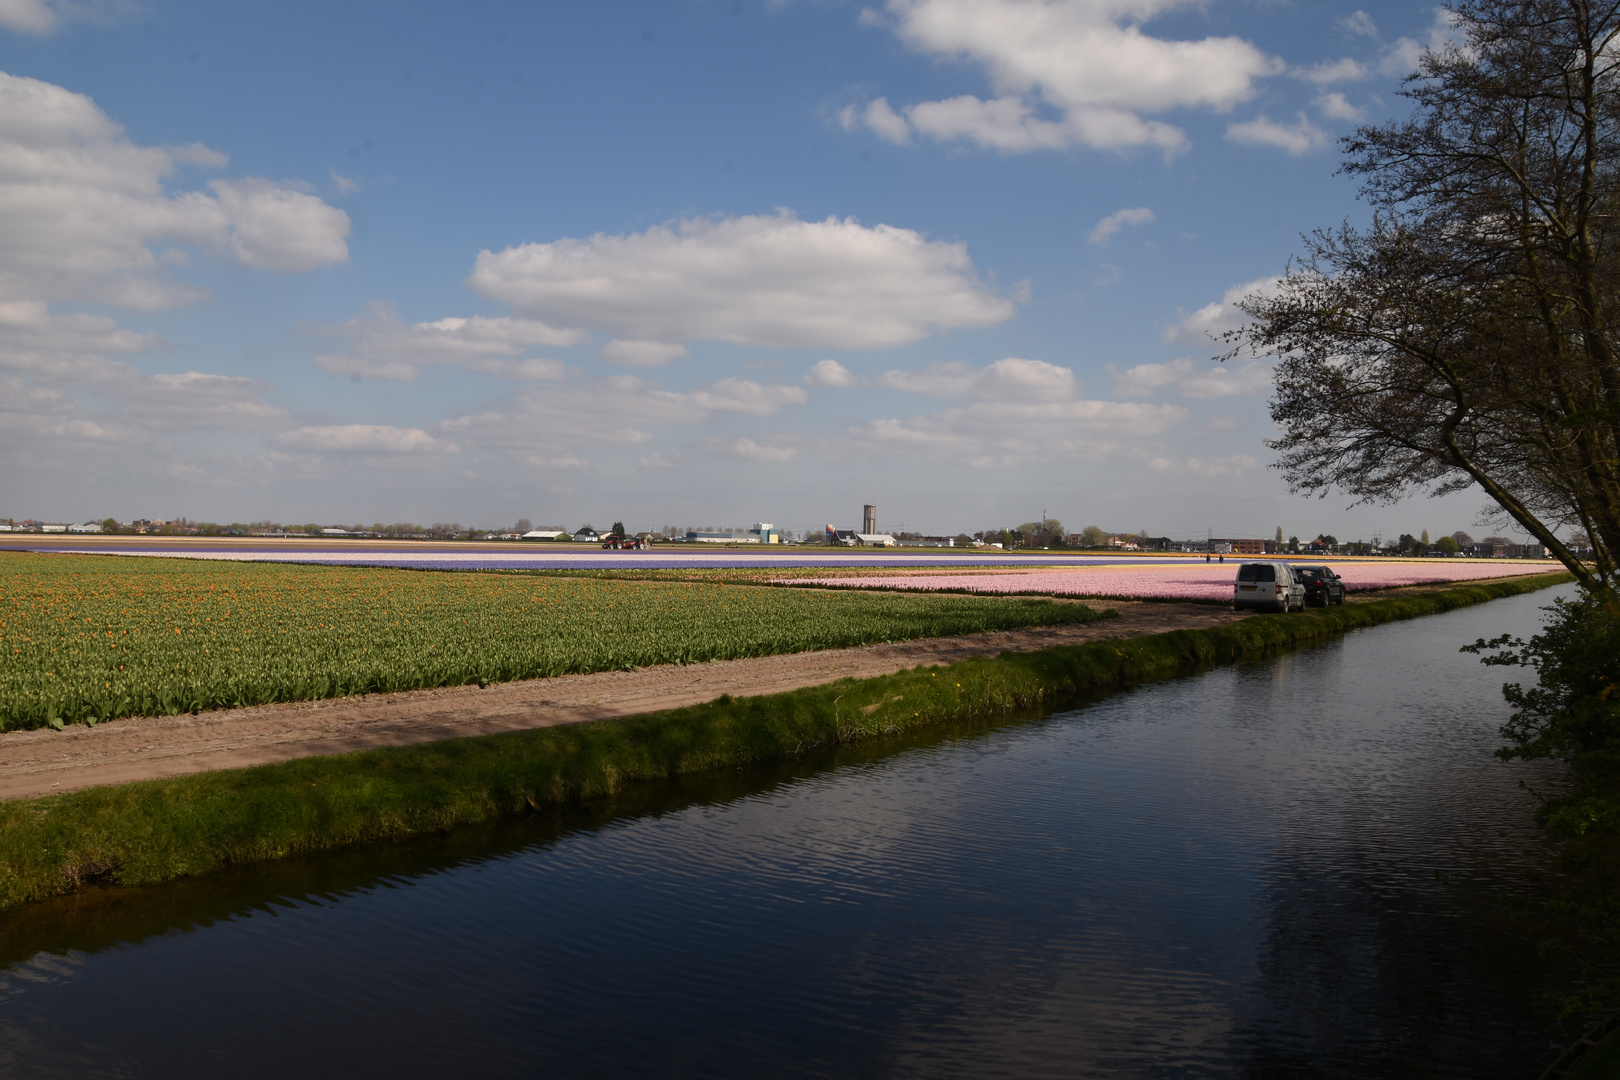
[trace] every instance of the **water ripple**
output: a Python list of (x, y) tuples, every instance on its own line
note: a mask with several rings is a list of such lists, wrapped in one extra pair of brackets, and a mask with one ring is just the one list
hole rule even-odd
[[(924, 738), (901, 750), (764, 780), (722, 796), (455, 854), (431, 866), (370, 872), (301, 890), (282, 879), (243, 899), (211, 897), (206, 915), (154, 915), (193, 885), (150, 891), (121, 916), (97, 948), (38, 954), (0, 970), (0, 1066), (8, 1076), (399, 1075), (1105, 1077), (1506, 1077), (1533, 1073), (1558, 1034), (1541, 996), (1550, 978), (1528, 945), (1503, 933), (1485, 896), (1533, 886), (1549, 860), (1517, 781), (1557, 776), (1492, 759), (1504, 713), (1497, 677), (1455, 649), (1478, 636), (1534, 628), (1540, 596), (1359, 633), (1318, 649), (1136, 689), (1062, 717)], [(325, 874), (362, 854), (309, 863), (308, 875)]]

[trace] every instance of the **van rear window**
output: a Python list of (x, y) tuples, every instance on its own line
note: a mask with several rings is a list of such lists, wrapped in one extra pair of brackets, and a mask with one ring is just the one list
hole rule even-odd
[(1241, 582), (1272, 582), (1276, 580), (1274, 567), (1270, 565), (1256, 564), (1248, 564), (1240, 567), (1237, 580)]

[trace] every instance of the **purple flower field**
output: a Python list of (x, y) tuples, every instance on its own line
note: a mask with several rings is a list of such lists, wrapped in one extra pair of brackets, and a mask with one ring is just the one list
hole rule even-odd
[[(150, 543), (84, 540), (67, 545), (6, 542), (0, 548), (71, 554), (115, 554), (147, 557), (454, 570), (738, 569), (827, 570), (829, 577), (785, 577), (782, 582), (930, 591), (943, 590), (1168, 599), (1229, 600), (1239, 556), (1224, 563), (1204, 563), (1201, 557), (980, 552), (914, 554), (819, 548), (724, 550), (664, 547), (648, 551), (607, 551), (594, 546), (445, 544), (159, 541)], [(1328, 561), (1353, 590), (1542, 573), (1559, 568), (1552, 562), (1448, 559), (1374, 560)], [(1296, 559), (1300, 564), (1321, 565), (1311, 560)]]
[(1116, 566), (1163, 563), (1165, 559), (1136, 556), (1008, 555), (1001, 552), (911, 555), (814, 548), (767, 551), (693, 550), (610, 551), (583, 545), (578, 548), (464, 545), (417, 545), (369, 546), (353, 544), (310, 546), (286, 544), (211, 546), (168, 543), (150, 545), (84, 542), (70, 546), (5, 544), (0, 547), (31, 551), (82, 554), (110, 554), (237, 561), (301, 563), (425, 569), (672, 569), (928, 567), (984, 567), (1009, 564)]

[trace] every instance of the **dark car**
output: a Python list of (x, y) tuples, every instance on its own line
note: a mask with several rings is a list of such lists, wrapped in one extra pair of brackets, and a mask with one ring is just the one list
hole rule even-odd
[(1345, 587), (1342, 579), (1326, 566), (1308, 566), (1296, 568), (1303, 580), (1305, 591), (1305, 604), (1318, 606), (1341, 605), (1345, 602)]

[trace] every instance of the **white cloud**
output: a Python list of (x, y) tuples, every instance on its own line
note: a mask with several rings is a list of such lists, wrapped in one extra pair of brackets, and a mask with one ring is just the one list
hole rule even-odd
[(879, 380), (884, 387), (928, 396), (946, 398), (977, 398), (988, 401), (1045, 401), (1072, 398), (1079, 390), (1079, 384), (1071, 369), (1039, 361), (1008, 357), (976, 369), (959, 362), (936, 363), (911, 371), (888, 371)]
[(516, 460), (521, 465), (530, 469), (570, 471), (590, 468), (589, 461), (571, 454), (551, 455), (530, 453), (519, 455)]
[(950, 398), (964, 398), (972, 395), (978, 372), (962, 362), (941, 362), (910, 371), (892, 370), (884, 373), (879, 379), (879, 384), (887, 388), (933, 397)]
[(1229, 477), (1239, 475), (1258, 466), (1259, 462), (1251, 455), (1237, 454), (1220, 456), (1207, 456), (1197, 455), (1181, 457), (1157, 456), (1147, 459), (1147, 464), (1158, 471), (1175, 472), (1210, 477)]
[(790, 447), (762, 444), (750, 438), (744, 437), (736, 440), (729, 445), (730, 452), (735, 456), (749, 461), (775, 463), (783, 463), (793, 460), (797, 455), (797, 450)]
[(414, 454), (458, 451), (454, 444), (446, 444), (421, 429), (374, 425), (334, 425), (302, 427), (278, 434), (274, 442), (288, 449), (330, 453), (369, 453)]
[(963, 460), (976, 467), (1009, 467), (1050, 459), (1055, 455), (1099, 458), (1140, 456), (1139, 445), (1183, 422), (1189, 413), (1179, 405), (1077, 399), (1040, 402), (983, 401), (926, 416), (879, 420), (855, 429), (854, 434), (898, 451)]
[[(1181, 129), (1143, 116), (1179, 108), (1207, 108), (1222, 112), (1253, 96), (1255, 79), (1280, 72), (1284, 66), (1247, 41), (1229, 36), (1176, 42), (1144, 34), (1140, 24), (1155, 14), (1192, 4), (1193, 0), (889, 0), (885, 8), (894, 31), (908, 47), (924, 55), (973, 63), (983, 69), (996, 96), (988, 100), (966, 95), (893, 109), (884, 98), (881, 108), (845, 111), (846, 126), (858, 119), (888, 140), (902, 143), (913, 131), (940, 140), (962, 140), (1007, 153), (1084, 146), (1117, 150), (1150, 145), (1171, 154), (1186, 147)], [(881, 18), (863, 17), (868, 25), (884, 22)]]
[[(25, 436), (38, 440), (33, 449), (48, 449), (53, 458), (82, 452), (78, 442), (86, 439), (118, 444), (122, 455), (150, 456), (169, 439), (184, 432), (270, 433), (285, 426), (292, 414), (271, 400), (274, 389), (255, 379), (190, 372), (145, 375), (127, 363), (98, 357), (67, 357), (54, 364), (5, 364), (21, 374), (0, 377), (0, 442), (11, 442)], [(74, 389), (89, 390), (101, 404), (91, 406), (73, 394)], [(69, 440), (66, 444), (49, 445), (52, 438)]]
[(356, 379), (369, 379), (405, 382), (415, 381), (419, 375), (419, 366), (407, 362), (370, 358), (348, 354), (317, 355), (314, 360), (321, 368), (332, 374), (346, 376)]
[(1247, 318), (1237, 306), (1247, 296), (1255, 294), (1266, 296), (1273, 295), (1280, 284), (1280, 278), (1267, 277), (1231, 287), (1225, 291), (1221, 300), (1204, 306), (1166, 329), (1162, 337), (1166, 343), (1191, 342), (1207, 345), (1218, 341), (1225, 332), (1237, 329), (1246, 324)]
[(910, 127), (906, 119), (897, 113), (883, 96), (868, 103), (863, 110), (851, 104), (839, 113), (841, 124), (846, 131), (854, 131), (864, 126), (882, 138), (898, 145), (907, 145), (910, 141)]
[(112, 317), (82, 313), (58, 314), (50, 312), (46, 303), (38, 300), (0, 301), (0, 366), (34, 369), (57, 369), (64, 360), (76, 364), (100, 360), (100, 354), (111, 353), (128, 354), (150, 351), (162, 343), (156, 335), (123, 329)]
[(808, 394), (802, 387), (788, 386), (770, 386), (740, 378), (726, 378), (692, 393), (689, 398), (701, 408), (721, 412), (763, 416), (773, 415), (791, 405), (805, 404), (808, 400)]
[(572, 344), (584, 338), (583, 332), (560, 330), (538, 321), (509, 317), (450, 317), (412, 324), (402, 322), (390, 304), (375, 301), (360, 315), (334, 328), (316, 326), (309, 329), (349, 340), (348, 350), (344, 354), (316, 356), (316, 363), (335, 374), (399, 381), (414, 381), (423, 365), (453, 365), (501, 377), (525, 381), (556, 380), (564, 375), (563, 365), (554, 359), (520, 358), (524, 351), (540, 346)]
[(1334, 92), (1316, 98), (1313, 102), (1327, 117), (1361, 124), (1366, 118), (1367, 114), (1365, 109), (1352, 105), (1342, 93)]
[(191, 302), (204, 295), (201, 289), (173, 280), (153, 244), (211, 251), (249, 267), (293, 272), (346, 260), (349, 220), (342, 212), (291, 187), (260, 179), (217, 180), (206, 189), (172, 193), (164, 186), (178, 165), (191, 163), (217, 167), (224, 156), (203, 147), (145, 147), (137, 145), (87, 97), (40, 80), (0, 73), (0, 236), (0, 299), (97, 301), (136, 310), (153, 310)]
[(1156, 121), (1147, 121), (1128, 111), (1094, 109), (1072, 112), (1059, 121), (1042, 118), (1032, 104), (1015, 96), (985, 100), (969, 94), (906, 107), (905, 113), (916, 130), (939, 141), (963, 140), (1005, 153), (1066, 149), (1079, 143), (1105, 149), (1123, 149), (1145, 145), (1157, 146), (1168, 154), (1185, 149), (1186, 138), (1179, 128)]
[(1386, 50), (1379, 64), (1380, 73), (1388, 77), (1402, 78), (1416, 71), (1422, 55), (1426, 50), (1438, 49), (1447, 43), (1462, 44), (1463, 36), (1445, 8), (1436, 8), (1434, 18), (1423, 41), (1404, 36), (1396, 40)]
[(1088, 236), (1088, 244), (1103, 246), (1125, 226), (1137, 226), (1154, 222), (1155, 218), (1152, 210), (1146, 207), (1122, 209), (1101, 219)]
[(1402, 37), (1392, 44), (1384, 54), (1380, 62), (1379, 72), (1387, 77), (1402, 78), (1415, 72), (1426, 47), (1423, 44), (1409, 37)]
[(1272, 121), (1263, 114), (1253, 120), (1230, 124), (1225, 135), (1229, 140), (1243, 144), (1278, 147), (1295, 156), (1319, 150), (1326, 145), (1328, 137), (1326, 132), (1315, 126), (1302, 111), (1293, 125), (1285, 125)]
[(178, 430), (266, 430), (284, 423), (291, 415), (286, 409), (267, 400), (274, 388), (254, 379), (197, 372), (178, 372), (136, 377), (120, 388), (118, 394), (124, 415), (138, 422), (143, 431), (164, 432)]
[(669, 362), (689, 355), (689, 350), (678, 343), (652, 341), (615, 339), (606, 343), (597, 350), (597, 355), (603, 360), (625, 366), (642, 368), (660, 366)]
[(672, 468), (679, 464), (679, 458), (674, 455), (668, 455), (656, 451), (646, 455), (642, 455), (637, 458), (637, 464), (644, 468), (654, 468), (663, 469)]
[(832, 359), (824, 359), (814, 364), (805, 378), (806, 382), (814, 385), (832, 388), (843, 388), (855, 385), (857, 381), (854, 374), (837, 361)]
[(176, 163), (209, 169), (221, 169), (228, 166), (230, 159), (228, 154), (198, 142), (188, 144), (167, 146), (163, 148)]
[(943, 329), (996, 325), (1014, 315), (1014, 303), (979, 281), (964, 244), (929, 240), (911, 230), (884, 225), (866, 227), (852, 219), (800, 220), (786, 212), (769, 216), (687, 220), (635, 234), (528, 244), (478, 255), (470, 283), (478, 292), (556, 325), (600, 329), (629, 340), (655, 342), (711, 340), (776, 347), (877, 348), (911, 343)]
[(1370, 71), (1364, 64), (1353, 58), (1347, 57), (1336, 61), (1322, 63), (1311, 67), (1295, 69), (1293, 74), (1300, 78), (1314, 83), (1321, 87), (1340, 82), (1360, 81), (1369, 77)]
[(1130, 399), (1151, 398), (1162, 388), (1172, 388), (1181, 398), (1210, 399), (1268, 392), (1271, 386), (1271, 368), (1265, 363), (1252, 361), (1217, 364), (1200, 363), (1187, 356), (1162, 364), (1140, 364), (1114, 374), (1114, 391), (1116, 396)]
[(243, 266), (289, 273), (309, 270), (348, 260), (346, 241), (350, 226), (347, 214), (316, 197), (260, 178), (234, 181), (216, 180), (210, 183), (227, 221), (228, 247)]
[(20, 33), (45, 34), (54, 31), (60, 23), (60, 17), (54, 5), (38, 0), (0, 0), (0, 27)]
[(1335, 20), (1335, 26), (1346, 33), (1356, 36), (1363, 36), (1376, 39), (1379, 35), (1377, 27), (1372, 17), (1366, 11), (1358, 10), (1349, 15)]
[(358, 180), (342, 175), (333, 170), (329, 174), (335, 186), (340, 194), (347, 194), (359, 191), (361, 186)]
[[(689, 393), (663, 390), (633, 375), (618, 375), (603, 379), (585, 379), (554, 386), (532, 386), (518, 390), (493, 410), (448, 420), (438, 426), (439, 434), (477, 452), (491, 451), (521, 462), (536, 454), (550, 455), (560, 448), (641, 445), (654, 438), (649, 430), (700, 426), (719, 414), (769, 416), (809, 400), (803, 387), (770, 386), (739, 378), (724, 379)], [(672, 460), (648, 453), (643, 464), (653, 468)]]

